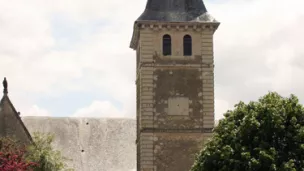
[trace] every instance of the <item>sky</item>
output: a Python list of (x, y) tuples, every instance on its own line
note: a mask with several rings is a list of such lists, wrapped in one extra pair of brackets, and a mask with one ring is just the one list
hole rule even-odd
[[(129, 48), (134, 22), (144, 10), (147, 0), (113, 0), (109, 1), (101, 0), (0, 0), (0, 77), (7, 77), (9, 87), (9, 96), (15, 107), (24, 116), (88, 117), (104, 117), (111, 118), (116, 117), (135, 118), (135, 93), (135, 51)], [(299, 97), (301, 103), (304, 103), (304, 50), (301, 46), (304, 39), (304, 19), (304, 0), (204, 0), (205, 4), (210, 14), (222, 23), (214, 35), (215, 79), (215, 113), (216, 119), (222, 118), (224, 113), (240, 101), (248, 102), (252, 100), (256, 100), (270, 91), (276, 91), (285, 97), (294, 94)]]

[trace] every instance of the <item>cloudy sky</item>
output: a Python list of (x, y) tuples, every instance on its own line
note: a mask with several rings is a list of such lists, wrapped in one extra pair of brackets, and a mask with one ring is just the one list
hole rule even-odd
[[(135, 118), (135, 52), (129, 48), (134, 20), (143, 12), (146, 0), (35, 0), (0, 0), (0, 77), (7, 77), (9, 85), (9, 95), (16, 108), (24, 115), (45, 116), (118, 117)], [(304, 51), (303, 47), (304, 33), (304, 0), (204, 0), (208, 10), (221, 24), (215, 35), (215, 46), (216, 118), (221, 118), (224, 111), (232, 108), (234, 104), (241, 100), (246, 102), (257, 99), (269, 91), (277, 91), (284, 96), (288, 96), (292, 93), (297, 95), (302, 103), (304, 103)]]

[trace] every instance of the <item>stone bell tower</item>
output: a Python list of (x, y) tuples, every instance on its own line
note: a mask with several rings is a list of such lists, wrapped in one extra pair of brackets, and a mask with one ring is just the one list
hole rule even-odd
[(213, 35), (219, 25), (217, 21), (209, 15), (202, 0), (148, 0), (145, 11), (135, 22), (133, 35), (130, 47), (137, 51), (137, 83), (137, 171), (189, 171), (194, 162), (195, 154), (201, 149), (203, 144), (212, 134), (212, 130), (214, 126), (214, 68), (213, 45)]

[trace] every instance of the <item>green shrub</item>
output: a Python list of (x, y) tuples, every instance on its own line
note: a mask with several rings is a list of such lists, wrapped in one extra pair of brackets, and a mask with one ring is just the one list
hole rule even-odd
[(48, 134), (44, 134), (36, 132), (32, 136), (34, 143), (28, 147), (28, 153), (27, 158), (29, 161), (33, 161), (39, 164), (40, 165), (33, 170), (36, 171), (73, 171), (73, 169), (70, 169), (66, 167), (65, 161), (68, 159), (61, 155), (60, 151), (56, 150), (53, 149), (52, 143), (54, 140), (54, 135), (49, 133)]

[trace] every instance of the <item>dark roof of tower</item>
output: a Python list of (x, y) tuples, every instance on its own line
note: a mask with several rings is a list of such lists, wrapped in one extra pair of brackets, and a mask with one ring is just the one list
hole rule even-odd
[(145, 11), (142, 14), (137, 20), (138, 21), (156, 21), (171, 22), (175, 22), (196, 21), (196, 22), (200, 21), (204, 22), (204, 21), (208, 20), (208, 16), (206, 19), (207, 10), (202, 0), (148, 0)]
[(172, 23), (174, 24), (179, 23), (187, 23), (202, 24), (206, 23), (215, 25), (215, 31), (220, 23), (216, 20), (208, 13), (206, 8), (202, 0), (148, 0), (145, 10), (141, 15), (135, 22), (134, 27), (132, 38), (130, 44), (130, 48), (135, 50), (138, 46), (139, 32), (139, 25), (147, 22), (158, 23), (167, 23), (165, 24)]

